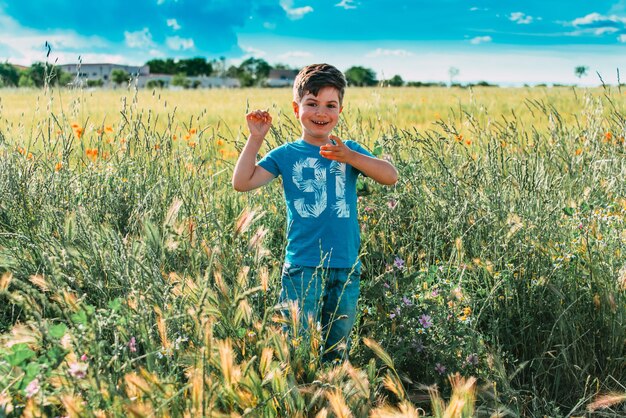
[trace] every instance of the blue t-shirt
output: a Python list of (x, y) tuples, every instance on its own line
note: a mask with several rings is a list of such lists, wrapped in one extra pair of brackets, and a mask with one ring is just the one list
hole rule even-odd
[[(321, 266), (339, 268), (349, 268), (358, 267), (358, 254), (360, 243), (360, 234), (357, 216), (357, 205), (356, 182), (360, 171), (349, 165), (324, 158), (319, 154), (320, 148), (301, 139), (294, 142), (285, 144), (272, 150), (257, 164), (276, 176), (282, 175), (284, 192), (287, 209), (287, 242), (285, 263), (312, 267)], [(374, 156), (356, 142), (348, 140), (344, 142), (347, 147), (362, 154)]]

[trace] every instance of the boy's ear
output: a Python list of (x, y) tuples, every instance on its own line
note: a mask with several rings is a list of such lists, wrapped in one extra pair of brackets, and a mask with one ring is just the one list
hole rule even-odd
[(299, 118), (299, 105), (296, 101), (292, 101), (292, 105), (294, 112), (297, 118), (298, 116)]
[(343, 109), (343, 106), (340, 106), (339, 111), (339, 113), (342, 113)]

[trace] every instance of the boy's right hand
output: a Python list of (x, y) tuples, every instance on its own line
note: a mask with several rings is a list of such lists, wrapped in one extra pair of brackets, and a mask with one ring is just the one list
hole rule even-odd
[(260, 110), (256, 110), (251, 112), (246, 115), (246, 119), (250, 133), (250, 137), (257, 140), (261, 140), (265, 137), (269, 130), (271, 126), (272, 118), (268, 111)]

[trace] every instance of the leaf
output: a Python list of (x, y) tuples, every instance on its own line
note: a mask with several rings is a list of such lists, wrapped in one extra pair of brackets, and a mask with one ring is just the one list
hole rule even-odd
[(564, 209), (563, 207), (563, 211), (566, 215), (570, 216), (573, 216), (575, 212), (575, 209), (570, 207), (565, 207)]
[(372, 152), (373, 155), (377, 157), (379, 157), (382, 155), (383, 151), (383, 150), (382, 146), (378, 145), (376, 145)]
[(120, 298), (116, 298), (110, 301), (109, 300), (108, 306), (113, 312), (117, 312), (121, 308), (122, 302)]
[(62, 338), (65, 334), (67, 330), (67, 326), (64, 324), (59, 324), (52, 326), (49, 328), (49, 332), (52, 337), (58, 339)]
[(12, 353), (7, 356), (6, 359), (9, 364), (13, 366), (18, 366), (27, 360), (35, 356), (35, 352), (29, 349), (26, 344), (17, 344), (12, 347)]
[(87, 325), (88, 318), (86, 312), (83, 310), (81, 310), (76, 313), (71, 315), (71, 320), (78, 324)]

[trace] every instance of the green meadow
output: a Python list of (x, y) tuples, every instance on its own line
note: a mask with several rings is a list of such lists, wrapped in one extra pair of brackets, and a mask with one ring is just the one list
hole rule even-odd
[(363, 270), (359, 308), (349, 363), (322, 364), (319, 332), (304, 339), (297, 321), (286, 323), (277, 307), (285, 230), (285, 210), (279, 180), (252, 193), (235, 193), (230, 182), (235, 160), (246, 139), (245, 113), (254, 108), (270, 109), (275, 121), (261, 153), (300, 136), (289, 89), (187, 90), (0, 89), (0, 416), (195, 417), (318, 417), (625, 416), (626, 403), (626, 95), (620, 88), (348, 88), (337, 136), (356, 140), (397, 167), (401, 178), (390, 188), (362, 179), (358, 186)]

